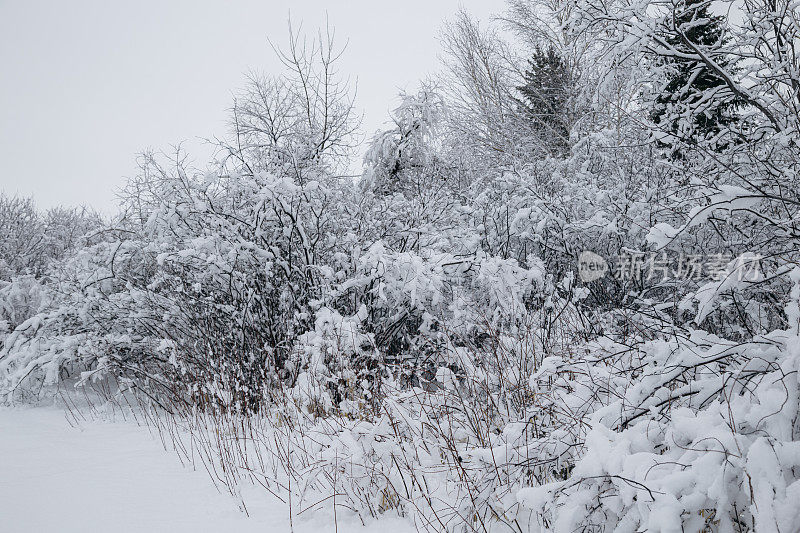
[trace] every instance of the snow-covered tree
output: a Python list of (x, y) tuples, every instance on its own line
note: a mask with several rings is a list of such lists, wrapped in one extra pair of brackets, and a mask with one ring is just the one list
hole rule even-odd
[(569, 67), (552, 46), (545, 49), (537, 48), (528, 63), (524, 76), (524, 85), (519, 87), (522, 103), (533, 124), (533, 128), (548, 145), (552, 145), (553, 151), (557, 154), (564, 154), (568, 149), (573, 115), (570, 103), (575, 91), (575, 86)]
[(669, 50), (658, 54), (657, 63), (665, 67), (666, 82), (656, 89), (657, 94), (650, 115), (652, 121), (667, 133), (680, 136), (686, 140), (713, 138), (735, 121), (737, 108), (742, 104), (742, 99), (730, 91), (722, 74), (707, 65), (705, 61), (691, 58), (694, 47), (702, 47), (707, 58), (713, 61), (719, 69), (734, 74), (738, 70), (733, 57), (726, 54), (731, 39), (727, 32), (724, 17), (711, 14), (711, 3), (703, 0), (690, 0), (673, 4), (671, 16), (664, 24), (662, 40)]

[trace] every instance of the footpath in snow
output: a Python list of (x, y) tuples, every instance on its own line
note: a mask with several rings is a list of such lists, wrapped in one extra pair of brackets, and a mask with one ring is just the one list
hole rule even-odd
[[(282, 503), (267, 495), (246, 499), (250, 517), (242, 513), (233, 497), (216, 489), (205, 471), (195, 471), (183, 466), (176, 455), (164, 449), (145, 427), (138, 426), (132, 421), (105, 422), (97, 421), (82, 422), (78, 428), (70, 425), (63, 410), (52, 408), (0, 409), (0, 533), (89, 532), (238, 532), (281, 533), (290, 531), (288, 511)], [(339, 516), (337, 521), (339, 533), (407, 533), (415, 530), (409, 523), (390, 517), (372, 522), (365, 527)], [(332, 513), (320, 512), (313, 516), (303, 515), (294, 519), (294, 533), (335, 531)]]

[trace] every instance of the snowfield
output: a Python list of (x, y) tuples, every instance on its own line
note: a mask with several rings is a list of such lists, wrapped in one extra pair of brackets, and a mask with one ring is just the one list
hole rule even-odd
[[(183, 466), (176, 455), (164, 449), (159, 440), (133, 421), (82, 421), (79, 427), (73, 427), (68, 420), (65, 411), (57, 408), (31, 408), (27, 409), (0, 409), (0, 531), (6, 533), (43, 532), (255, 532), (266, 533), (291, 531), (288, 510), (281, 502), (259, 493), (245, 497), (250, 517), (239, 510), (239, 504), (235, 498), (216, 489), (205, 471), (194, 471)], [(414, 531), (414, 527), (398, 518), (385, 517), (364, 527), (338, 510), (338, 532), (366, 532), (399, 533)], [(294, 518), (294, 531), (298, 533), (336, 530), (332, 511)]]

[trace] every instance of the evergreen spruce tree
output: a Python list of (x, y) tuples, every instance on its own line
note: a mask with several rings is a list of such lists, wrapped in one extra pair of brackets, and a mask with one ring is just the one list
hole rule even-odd
[[(669, 56), (660, 58), (661, 63), (668, 66), (668, 77), (654, 103), (649, 117), (663, 130), (692, 143), (713, 137), (736, 120), (736, 109), (741, 105), (732, 93), (727, 99), (705, 99), (708, 91), (728, 91), (725, 80), (700, 60)], [(720, 49), (726, 43), (724, 17), (712, 15), (709, 11), (710, 2), (706, 0), (683, 0), (675, 8), (675, 25), (665, 31), (665, 40), (678, 51), (687, 54), (695, 53), (685, 39), (699, 47), (724, 69), (735, 73), (736, 66), (730, 57), (725, 56)]]
[(559, 53), (551, 45), (546, 51), (538, 47), (529, 62), (529, 67), (524, 74), (525, 84), (517, 88), (522, 97), (520, 101), (526, 116), (531, 120), (534, 130), (542, 139), (546, 140), (551, 152), (564, 155), (569, 149), (569, 139), (571, 126), (569, 104), (574, 83), (570, 69)]

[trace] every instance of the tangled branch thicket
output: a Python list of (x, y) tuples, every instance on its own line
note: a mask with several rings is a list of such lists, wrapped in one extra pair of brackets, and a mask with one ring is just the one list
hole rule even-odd
[[(109, 222), (79, 211), (38, 214), (29, 202), (0, 196), (0, 397), (6, 402), (35, 401), (59, 386), (95, 387), (117, 404), (128, 400), (188, 460), (237, 495), (243, 483), (253, 483), (290, 505), (294, 516), (325, 506), (369, 516), (398, 512), (428, 531), (795, 531), (800, 523), (800, 181), (800, 78), (798, 6), (786, 0), (732, 2), (730, 19), (713, 15), (720, 6), (694, 0), (583, 2), (510, 1), (502, 23), (513, 35), (482, 27), (463, 12), (446, 29), (447, 72), (403, 97), (389, 128), (373, 137), (357, 184), (347, 177), (357, 124), (350, 87), (337, 71), (340, 55), (329, 30), (308, 41), (293, 33), (278, 77), (252, 75), (232, 106), (230, 134), (212, 167), (200, 173), (187, 167), (184, 153), (142, 155), (140, 173), (123, 192), (121, 214)], [(576, 275), (578, 257), (586, 250), (605, 258), (650, 257), (644, 268), (588, 281)], [(718, 260), (718, 269), (669, 274), (665, 265), (683, 265), (687, 257)]]

